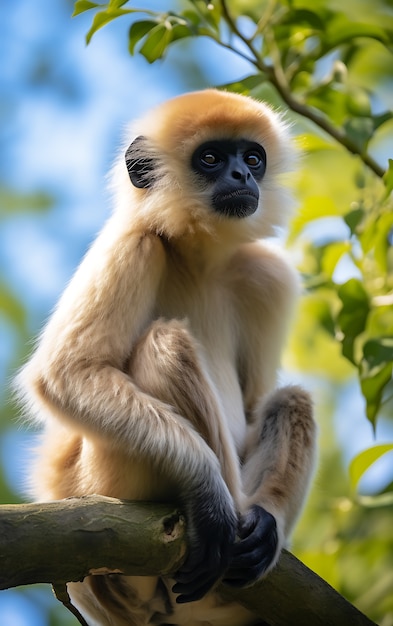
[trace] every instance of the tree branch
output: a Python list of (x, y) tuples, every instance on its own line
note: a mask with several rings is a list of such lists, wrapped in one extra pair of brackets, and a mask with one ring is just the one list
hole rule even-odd
[[(103, 575), (113, 572), (129, 575), (169, 575), (178, 568), (186, 552), (184, 519), (175, 506), (154, 503), (130, 502), (99, 496), (88, 496), (81, 498), (72, 498), (56, 502), (0, 506), (0, 589), (35, 583), (54, 583), (61, 601), (68, 605), (63, 582), (82, 580), (88, 574)], [(276, 626), (287, 626), (292, 623), (298, 626), (349, 626), (372, 626), (372, 622), (349, 603), (326, 583), (288, 552), (283, 552), (277, 567), (263, 580), (247, 590), (233, 590), (221, 585), (218, 590), (226, 598), (240, 602), (269, 624)]]

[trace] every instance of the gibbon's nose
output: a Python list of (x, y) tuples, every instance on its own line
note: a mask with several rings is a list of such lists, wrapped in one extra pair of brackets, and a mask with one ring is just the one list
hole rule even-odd
[(250, 172), (245, 168), (239, 167), (234, 168), (231, 173), (233, 179), (237, 180), (243, 183), (245, 183), (249, 180), (250, 176)]

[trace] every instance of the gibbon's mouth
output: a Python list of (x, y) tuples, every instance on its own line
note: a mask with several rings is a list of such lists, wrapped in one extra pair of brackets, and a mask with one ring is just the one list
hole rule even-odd
[(218, 212), (229, 217), (242, 218), (250, 216), (257, 210), (258, 204), (259, 196), (252, 191), (243, 189), (244, 190), (236, 190), (223, 194), (218, 194), (213, 197), (213, 208)]

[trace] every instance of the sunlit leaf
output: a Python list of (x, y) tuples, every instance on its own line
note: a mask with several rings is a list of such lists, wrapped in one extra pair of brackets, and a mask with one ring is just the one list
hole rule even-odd
[(371, 466), (382, 456), (388, 452), (393, 451), (393, 444), (379, 444), (363, 451), (354, 457), (350, 464), (349, 470), (350, 484), (353, 491), (356, 491), (359, 481)]
[(311, 133), (303, 133), (297, 137), (300, 146), (303, 150), (311, 153), (315, 151), (328, 150), (332, 150), (336, 151), (337, 147), (334, 143), (319, 135)]
[(336, 216), (340, 214), (339, 209), (330, 197), (324, 196), (314, 196), (306, 199), (303, 205), (294, 218), (291, 223), (291, 230), (290, 239), (291, 241), (300, 234), (305, 227), (312, 221), (322, 218)]
[(109, 3), (108, 7), (110, 10), (113, 9), (117, 9), (121, 7), (127, 3), (129, 1), (127, 0), (110, 0)]
[(72, 17), (74, 17), (82, 13), (91, 9), (96, 8), (100, 6), (104, 6), (106, 5), (101, 5), (97, 3), (91, 2), (88, 0), (77, 0), (77, 2), (75, 2), (74, 9), (73, 14), (72, 12)]
[(106, 11), (101, 11), (97, 13), (94, 17), (91, 28), (89, 30), (86, 36), (86, 40), (87, 44), (89, 44), (93, 35), (100, 29), (104, 26), (118, 17), (129, 14), (135, 12), (131, 9), (114, 9), (108, 10)]
[(347, 241), (342, 242), (332, 243), (326, 247), (323, 255), (322, 262), (322, 269), (325, 274), (330, 278), (332, 277), (337, 264), (344, 254), (350, 251), (352, 245)]

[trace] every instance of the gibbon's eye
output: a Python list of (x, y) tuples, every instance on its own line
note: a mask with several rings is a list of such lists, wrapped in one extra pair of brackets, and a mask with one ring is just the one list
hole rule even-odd
[(256, 168), (260, 166), (262, 159), (260, 154), (256, 152), (249, 152), (244, 155), (244, 161), (249, 167)]
[(217, 154), (210, 150), (207, 151), (202, 153), (200, 157), (200, 160), (203, 165), (208, 166), (214, 166), (218, 164), (221, 160), (220, 158)]

